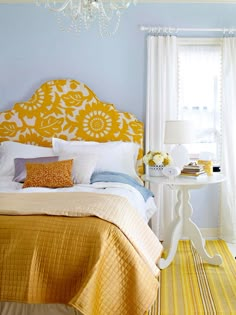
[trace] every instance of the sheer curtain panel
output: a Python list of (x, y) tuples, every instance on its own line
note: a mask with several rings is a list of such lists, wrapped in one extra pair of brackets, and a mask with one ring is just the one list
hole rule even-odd
[(235, 123), (236, 115), (236, 42), (236, 38), (223, 38), (223, 73), (222, 94), (223, 98), (222, 115), (222, 171), (226, 176), (227, 180), (222, 184), (221, 197), (220, 226), (220, 230), (221, 238), (228, 242), (236, 243), (236, 121)]
[[(146, 152), (150, 150), (157, 150), (168, 151), (169, 148), (164, 146), (164, 134), (165, 120), (177, 119), (177, 84), (176, 80), (177, 76), (177, 41), (175, 36), (166, 36), (147, 36), (147, 87), (146, 122), (146, 144), (145, 148)], [(151, 185), (151, 188), (155, 195), (158, 211), (156, 215), (152, 218), (152, 228), (162, 241), (164, 238), (164, 232), (167, 225), (171, 222), (174, 217), (174, 206), (173, 202), (174, 198), (174, 194), (167, 188), (156, 187), (155, 185)]]

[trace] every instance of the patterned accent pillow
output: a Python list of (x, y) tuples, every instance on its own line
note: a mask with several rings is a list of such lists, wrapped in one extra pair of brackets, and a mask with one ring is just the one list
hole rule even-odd
[(44, 157), (30, 158), (24, 159), (26, 158), (16, 158), (14, 159), (15, 169), (15, 174), (13, 180), (14, 181), (23, 183), (25, 181), (26, 175), (26, 169), (25, 164), (28, 163), (43, 163), (54, 162), (58, 161), (59, 156), (52, 156), (50, 157)]
[(44, 163), (26, 163), (26, 167), (27, 175), (24, 183), (22, 188), (31, 187), (45, 187), (54, 188), (65, 187), (69, 187), (73, 186), (72, 174), (73, 160), (65, 160), (56, 162)]

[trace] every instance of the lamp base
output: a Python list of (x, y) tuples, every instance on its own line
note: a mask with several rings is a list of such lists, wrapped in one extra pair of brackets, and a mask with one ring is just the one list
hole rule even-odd
[(173, 149), (172, 148), (171, 155), (173, 159), (173, 164), (178, 167), (182, 170), (184, 166), (185, 165), (189, 163), (189, 155), (187, 150), (185, 146), (181, 144), (177, 144)]

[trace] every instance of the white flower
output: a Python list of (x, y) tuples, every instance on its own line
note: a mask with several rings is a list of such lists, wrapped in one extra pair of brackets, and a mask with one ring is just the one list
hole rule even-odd
[(159, 154), (155, 154), (153, 157), (153, 162), (157, 165), (159, 165), (163, 163), (164, 159), (164, 157), (163, 156)]

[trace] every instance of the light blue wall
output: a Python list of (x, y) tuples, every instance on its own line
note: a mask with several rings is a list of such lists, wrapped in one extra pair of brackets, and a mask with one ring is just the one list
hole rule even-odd
[(0, 64), (0, 110), (8, 109), (17, 101), (26, 100), (40, 84), (49, 79), (60, 78), (72, 78), (82, 81), (91, 87), (100, 99), (116, 104), (119, 109), (131, 111), (140, 119), (145, 120), (145, 102), (146, 68), (145, 56), (146, 50), (146, 34), (138, 30), (140, 24), (185, 27), (231, 27), (236, 26), (236, 5), (196, 4), (140, 4), (130, 7), (123, 15), (118, 33), (112, 38), (101, 39), (96, 28), (77, 37), (73, 34), (59, 31), (55, 16), (50, 12), (42, 7), (37, 7), (33, 4), (2, 5), (0, 7), (0, 39), (1, 43)]
[[(119, 30), (115, 37), (101, 39), (96, 28), (85, 33), (81, 33), (78, 37), (72, 34), (59, 31), (55, 15), (43, 8), (39, 8), (32, 4), (5, 5), (1, 4), (0, 10), (0, 111), (11, 108), (15, 102), (26, 100), (31, 96), (35, 89), (48, 79), (72, 78), (85, 83), (94, 91), (100, 99), (115, 104), (121, 111), (131, 111), (141, 120), (145, 121), (146, 75), (146, 34), (138, 30), (140, 24), (179, 27), (228, 28), (236, 27), (236, 5), (224, 4), (140, 4), (131, 7), (123, 14)], [(216, 227), (218, 223), (218, 202), (216, 197), (219, 188), (215, 187), (208, 190), (206, 188), (199, 199), (199, 194), (193, 194), (193, 202), (195, 207), (194, 216), (194, 221), (202, 227)], [(214, 36), (217, 34), (199, 34), (195, 33), (188, 36)]]

